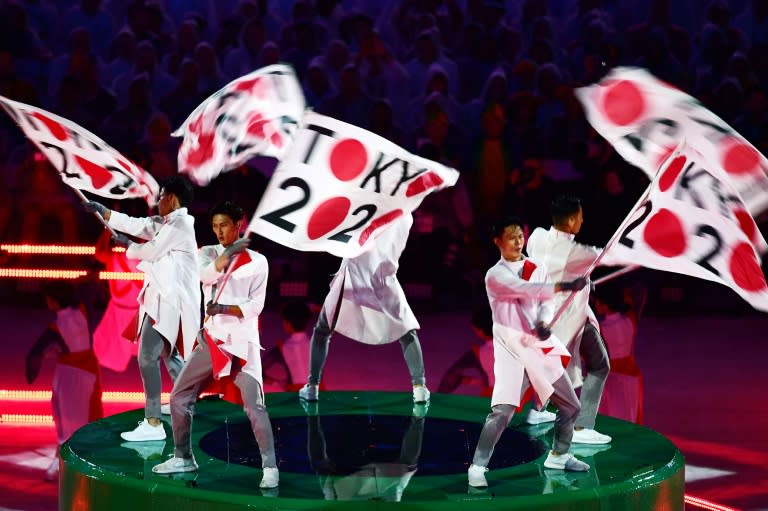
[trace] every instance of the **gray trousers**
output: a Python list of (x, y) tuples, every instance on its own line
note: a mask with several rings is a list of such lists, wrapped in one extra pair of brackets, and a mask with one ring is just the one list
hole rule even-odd
[[(563, 374), (553, 385), (555, 391), (550, 398), (557, 408), (552, 449), (556, 453), (563, 454), (569, 451), (573, 434), (574, 424), (580, 410), (579, 402), (567, 373)], [(473, 459), (473, 464), (480, 466), (487, 467), (496, 445), (501, 436), (514, 415), (516, 407), (510, 404), (500, 404), (492, 407), (492, 411), (487, 417), (479, 438)], [(524, 395), (529, 385), (530, 385), (526, 376), (520, 395)]]
[[(334, 329), (329, 324), (324, 309), (320, 313), (312, 334), (310, 344), (310, 357), (309, 361), (310, 369), (307, 382), (313, 385), (319, 384), (328, 352), (329, 342)], [(416, 330), (410, 330), (399, 339), (403, 353), (413, 384), (425, 384), (425, 372), (421, 347)]]
[(160, 404), (162, 385), (160, 366), (160, 358), (164, 361), (166, 368), (173, 381), (176, 380), (183, 366), (183, 361), (178, 352), (152, 325), (152, 319), (145, 315), (142, 322), (142, 330), (139, 338), (138, 361), (145, 394), (145, 418), (161, 418), (161, 408)]
[[(198, 337), (198, 343), (184, 367), (174, 385), (170, 400), (172, 426), (175, 448), (175, 456), (181, 458), (192, 458), (191, 431), (195, 405), (199, 392), (213, 381), (213, 370), (209, 348), (201, 333)], [(249, 420), (261, 454), (263, 468), (276, 466), (273, 432), (269, 416), (264, 404), (264, 396), (260, 383), (250, 375), (241, 371), (234, 378), (235, 385), (240, 389), (244, 404), (244, 410)]]
[(592, 323), (587, 322), (580, 341), (579, 353), (584, 363), (587, 375), (582, 386), (580, 397), (581, 411), (576, 421), (575, 427), (593, 429), (598, 409), (606, 380), (610, 371), (609, 357), (604, 342), (597, 328)]

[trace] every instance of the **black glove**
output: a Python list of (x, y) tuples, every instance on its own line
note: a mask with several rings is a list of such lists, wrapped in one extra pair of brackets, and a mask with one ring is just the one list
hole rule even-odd
[(538, 322), (535, 327), (535, 333), (537, 337), (541, 340), (547, 340), (551, 335), (551, 329), (547, 328), (544, 322)]
[(105, 216), (109, 209), (102, 204), (98, 202), (94, 201), (89, 201), (83, 204), (85, 210), (91, 213), (97, 213), (103, 217)]
[(222, 256), (230, 260), (238, 254), (244, 252), (248, 247), (251, 239), (245, 238), (241, 238), (233, 243), (223, 251)]
[(585, 277), (580, 277), (571, 281), (559, 282), (559, 289), (562, 291), (579, 291), (587, 285), (588, 281)]
[(125, 234), (115, 233), (112, 235), (112, 239), (115, 245), (119, 246), (128, 247), (133, 243)]

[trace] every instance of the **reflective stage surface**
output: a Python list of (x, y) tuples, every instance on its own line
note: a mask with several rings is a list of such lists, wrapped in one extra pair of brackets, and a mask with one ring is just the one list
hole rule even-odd
[(552, 436), (552, 423), (533, 426), (522, 424), (523, 413), (517, 415), (497, 446), (487, 476), (490, 488), (481, 492), (467, 487), (466, 472), (490, 403), (488, 398), (434, 394), (429, 406), (412, 405), (410, 394), (386, 392), (322, 392), (318, 404), (301, 403), (295, 393), (266, 394), (273, 426), (280, 473), (280, 489), (263, 491), (258, 488), (261, 474), (259, 451), (241, 408), (214, 398), (198, 402), (193, 429), (193, 443), (199, 471), (170, 477), (153, 474), (150, 469), (174, 452), (169, 422), (166, 426), (168, 441), (135, 443), (123, 443), (118, 434), (133, 427), (144, 416), (141, 410), (112, 416), (84, 427), (62, 449), (63, 462), (60, 493), (60, 510), (115, 509), (238, 509), (432, 509), (469, 511), (473, 509), (683, 509), (683, 457), (670, 441), (650, 429), (602, 416), (598, 418), (597, 429), (614, 437), (613, 444), (600, 446), (574, 445), (573, 452), (593, 467), (588, 473), (569, 473), (542, 468)]

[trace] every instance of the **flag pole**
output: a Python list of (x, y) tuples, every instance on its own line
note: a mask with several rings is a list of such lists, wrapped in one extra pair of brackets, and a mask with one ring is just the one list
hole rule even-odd
[[(97, 212), (93, 212), (93, 214), (96, 218), (100, 220), (100, 221), (107, 230), (109, 230), (112, 235), (116, 235), (117, 234), (114, 230), (108, 223), (108, 221)], [(83, 204), (86, 204), (89, 200), (80, 190), (76, 188), (72, 188), (76, 194)]]
[(593, 281), (593, 285), (599, 285), (636, 270), (640, 268), (640, 265), (630, 265), (610, 273), (598, 279)]
[[(649, 195), (653, 181), (650, 182), (648, 187), (640, 197), (632, 208), (627, 216), (622, 222), (619, 227), (609, 240), (595, 260), (591, 264), (582, 277), (587, 278), (602, 259), (607, 251), (617, 240), (624, 231), (627, 225), (631, 220), (636, 210), (642, 202), (646, 200)], [(553, 318), (547, 327), (550, 331), (564, 313), (566, 309), (574, 300), (577, 292), (571, 291), (567, 298), (556, 312)]]

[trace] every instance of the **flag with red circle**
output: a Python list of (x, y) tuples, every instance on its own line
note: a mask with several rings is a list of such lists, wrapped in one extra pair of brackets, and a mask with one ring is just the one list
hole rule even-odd
[(289, 147), (299, 120), (305, 108), (305, 101), (301, 87), (292, 68), (282, 64), (276, 64), (254, 71), (231, 82), (205, 100), (192, 112), (179, 129), (173, 132), (173, 136), (182, 136), (183, 140), (178, 153), (178, 171), (187, 174), (197, 185), (206, 185), (221, 173), (239, 166), (255, 156), (260, 155), (280, 158)]
[(576, 93), (585, 108), (588, 119), (597, 132), (607, 139), (624, 159), (636, 166), (652, 178), (659, 165), (674, 149), (683, 138), (703, 156), (708, 163), (710, 172), (718, 172), (731, 182), (744, 201), (750, 214), (756, 215), (768, 209), (768, 160), (748, 141), (694, 98), (674, 87), (659, 80), (645, 70), (634, 68), (616, 68), (598, 84), (578, 89)]
[(249, 226), (249, 230), (281, 244), (303, 251), (324, 251), (342, 257), (353, 257), (367, 250), (378, 235), (400, 216), (410, 214), (429, 193), (455, 184), (458, 178), (457, 170), (412, 154), (382, 137), (355, 126), (311, 112), (305, 112), (291, 149), (280, 162), (271, 179)]
[(73, 122), (45, 110), (0, 96), (0, 103), (6, 111), (20, 127), (26, 135), (59, 172), (64, 182), (73, 188), (90, 192), (100, 196), (117, 199), (142, 198), (151, 206), (155, 205), (159, 190), (158, 184), (151, 175), (114, 149), (97, 136)]
[(727, 285), (758, 310), (768, 311), (768, 286), (761, 267), (761, 255), (765, 253), (768, 247), (755, 222), (733, 186), (718, 173), (710, 170), (705, 158), (684, 141), (662, 165), (644, 195), (619, 229), (608, 249), (614, 262), (636, 265), (693, 276)]

